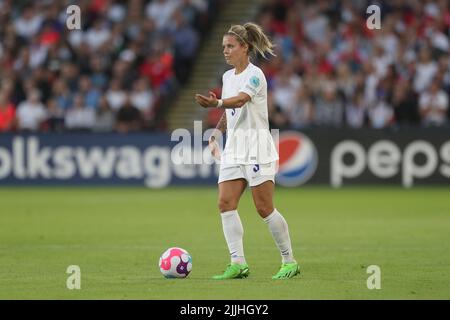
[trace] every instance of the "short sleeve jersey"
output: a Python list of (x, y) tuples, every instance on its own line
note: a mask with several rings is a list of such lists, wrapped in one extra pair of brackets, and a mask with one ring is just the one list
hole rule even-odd
[(235, 74), (235, 68), (224, 73), (223, 78), (222, 99), (224, 99), (236, 96), (241, 92), (248, 94), (252, 99), (240, 108), (226, 108), (227, 126), (227, 140), (222, 157), (222, 163), (249, 164), (263, 164), (272, 162), (278, 160), (278, 154), (271, 134), (269, 130), (267, 98), (267, 81), (261, 69), (251, 63), (250, 62), (246, 69), (239, 74)]

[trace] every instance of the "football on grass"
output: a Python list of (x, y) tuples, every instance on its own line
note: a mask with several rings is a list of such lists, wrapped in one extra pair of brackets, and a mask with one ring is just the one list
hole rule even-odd
[(192, 258), (189, 253), (185, 250), (181, 248), (177, 247), (173, 247), (166, 250), (161, 256), (159, 260), (159, 267), (161, 272), (165, 278), (186, 278), (192, 270)]

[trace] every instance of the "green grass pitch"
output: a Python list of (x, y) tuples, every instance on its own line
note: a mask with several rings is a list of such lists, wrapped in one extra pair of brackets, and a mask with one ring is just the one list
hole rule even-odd
[[(140, 188), (4, 188), (0, 190), (0, 299), (301, 299), (450, 299), (450, 189), (445, 187), (404, 189), (391, 187), (347, 187), (337, 190), (326, 187), (311, 187), (295, 189), (277, 188), (275, 198), (276, 206), (289, 223), (294, 252), (301, 265), (301, 276), (287, 281), (274, 281), (270, 279), (280, 265), (279, 254), (267, 228), (254, 209), (249, 190), (243, 196), (239, 209), (245, 232), (244, 246), (251, 273), (248, 279), (225, 281), (210, 280), (211, 276), (222, 271), (229, 259), (216, 204), (217, 188), (173, 188), (161, 190), (151, 190)], [(187, 279), (163, 279), (157, 266), (160, 254), (170, 246), (179, 246), (189, 251), (193, 258), (193, 270)], [(66, 285), (67, 275), (66, 270), (69, 265), (78, 265), (81, 269), (81, 290), (67, 290)], [(371, 265), (378, 265), (381, 269), (381, 289), (368, 290), (366, 268)]]

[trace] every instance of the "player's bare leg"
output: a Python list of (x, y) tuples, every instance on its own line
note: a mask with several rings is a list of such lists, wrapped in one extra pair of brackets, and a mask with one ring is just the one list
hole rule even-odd
[(274, 210), (273, 200), (274, 190), (274, 183), (271, 181), (267, 181), (255, 187), (251, 187), (252, 195), (255, 206), (258, 213), (263, 219), (270, 215)]
[(247, 185), (246, 179), (236, 179), (222, 182), (218, 185), (219, 190), (218, 201), (218, 206), (221, 213), (229, 211), (236, 210), (241, 196), (243, 193)]

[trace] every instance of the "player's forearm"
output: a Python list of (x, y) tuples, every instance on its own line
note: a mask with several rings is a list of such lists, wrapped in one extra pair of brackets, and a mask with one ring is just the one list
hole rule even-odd
[(245, 98), (245, 97), (240, 96), (237, 96), (233, 97), (221, 100), (223, 101), (222, 108), (240, 108), (244, 106), (247, 101)]

